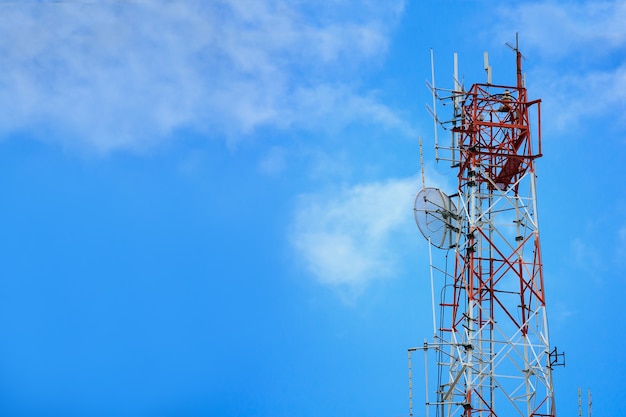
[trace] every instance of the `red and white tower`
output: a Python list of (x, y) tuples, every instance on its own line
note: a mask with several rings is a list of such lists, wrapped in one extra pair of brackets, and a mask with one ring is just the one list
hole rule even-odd
[(423, 346), (427, 360), (436, 360), (435, 378), (427, 369), (427, 415), (434, 411), (436, 416), (525, 417), (556, 417), (551, 370), (564, 356), (550, 347), (537, 213), (535, 162), (541, 155), (540, 100), (528, 100), (522, 72), (522, 55), (515, 46), (517, 72), (515, 85), (491, 84), (491, 71), (485, 54), (486, 84), (473, 84), (467, 92), (458, 81), (455, 55), (455, 87), (451, 90), (436, 89), (432, 84), (434, 101), (447, 100), (453, 113), (444, 122), (433, 109), (436, 123), (451, 133), (451, 144), (447, 147), (436, 144), (438, 155), (445, 154), (458, 178), (458, 188), (450, 196), (435, 188), (423, 188), (415, 198), (415, 215), (418, 226), (430, 244), (446, 251), (444, 265), (438, 266), (431, 261), (433, 288), (434, 339)]

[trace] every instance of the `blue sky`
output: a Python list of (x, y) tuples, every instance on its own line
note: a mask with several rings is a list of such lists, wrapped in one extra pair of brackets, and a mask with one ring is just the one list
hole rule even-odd
[[(554, 373), (558, 414), (577, 414), (577, 386), (593, 390), (595, 415), (620, 415), (624, 383), (622, 296), (626, 290), (626, 204), (623, 168), (626, 164), (626, 1), (560, 1), (499, 2), (486, 0), (392, 1), (311, 0), (117, 1), (41, 1), (0, 1), (0, 260), (0, 414), (10, 416), (399, 416), (408, 414), (406, 348), (421, 344), (431, 332), (427, 247), (412, 219), (412, 198), (420, 187), (418, 136), (424, 138), (427, 181), (444, 189), (452, 187), (455, 179), (434, 163), (432, 121), (424, 106), (432, 100), (424, 82), (430, 78), (430, 48), (434, 48), (438, 85), (451, 85), (453, 51), (458, 52), (465, 83), (483, 82), (482, 51), (489, 51), (495, 83), (514, 83), (514, 55), (506, 45), (519, 31), (530, 98), (542, 98), (543, 156), (538, 162), (538, 201), (552, 345), (567, 353), (567, 366)], [(420, 369), (414, 369), (416, 392), (421, 392)]]

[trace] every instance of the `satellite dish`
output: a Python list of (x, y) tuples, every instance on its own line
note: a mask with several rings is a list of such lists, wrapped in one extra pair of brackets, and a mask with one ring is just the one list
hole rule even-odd
[(437, 188), (424, 188), (417, 193), (414, 203), (414, 215), (417, 226), (426, 239), (428, 239), (435, 247), (447, 249), (453, 247), (456, 243), (456, 239), (460, 229), (459, 219), (457, 209), (450, 197)]

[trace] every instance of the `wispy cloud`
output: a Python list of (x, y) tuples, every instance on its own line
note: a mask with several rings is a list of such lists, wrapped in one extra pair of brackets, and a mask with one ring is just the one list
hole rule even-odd
[[(569, 60), (572, 53), (580, 53), (578, 62), (612, 54), (617, 48), (621, 48), (626, 40), (626, 27), (622, 24), (626, 18), (626, 2), (622, 0), (611, 1), (577, 2), (566, 3), (549, 0), (529, 2), (501, 9), (502, 23), (506, 22), (506, 26), (498, 28), (504, 33), (510, 33), (511, 23), (516, 22), (523, 31), (521, 34), (524, 46), (530, 48), (531, 53), (537, 53), (542, 59), (555, 61), (564, 59)], [(572, 62), (573, 66), (578, 63)]]
[(626, 127), (626, 61), (618, 67), (601, 70), (590, 70), (577, 73), (568, 73), (560, 74), (556, 71), (544, 72), (539, 86), (545, 96), (553, 126), (562, 131), (578, 129), (594, 120), (610, 121), (611, 125), (622, 128)]
[(324, 112), (313, 112), (306, 121), (299, 109), (310, 110), (315, 103), (344, 107), (335, 121), (339, 124), (375, 117), (378, 123), (394, 128), (406, 129), (403, 122), (370, 94), (360, 94), (348, 82), (359, 68), (383, 57), (388, 46), (388, 33), (402, 12), (403, 1), (362, 3), (348, 0), (325, 2), (307, 1), (287, 2), (275, 0), (241, 1), (230, 0), (174, 2), (163, 0), (137, 2), (22, 2), (0, 3), (0, 105), (5, 110), (0, 122), (0, 134), (26, 133), (48, 140), (67, 140), (104, 151), (127, 148), (142, 149), (162, 141), (179, 129), (193, 129), (211, 136), (228, 136), (232, 141), (262, 126), (281, 128), (296, 126), (310, 128)]
[(395, 271), (397, 260), (390, 239), (403, 228), (413, 231), (411, 205), (417, 186), (417, 179), (408, 178), (361, 184), (332, 193), (307, 195), (301, 196), (294, 219), (291, 238), (294, 246), (308, 269), (320, 283), (345, 290), (352, 294), (357, 293), (367, 286), (372, 280), (389, 277)]
[(544, 97), (546, 113), (550, 116), (545, 124), (549, 128), (561, 130), (577, 128), (599, 118), (622, 128), (626, 127), (626, 78), (624, 74), (626, 67), (626, 58), (623, 53), (626, 42), (626, 0), (615, 1), (579, 2), (534, 1), (512, 6), (503, 6), (499, 12), (501, 25), (495, 28), (499, 39), (504, 39), (506, 34), (510, 36), (511, 26), (520, 30), (523, 51), (535, 64), (530, 78), (536, 92)]
[(317, 129), (323, 129), (319, 121), (324, 120), (323, 126), (325, 130), (336, 130), (350, 123), (362, 123), (395, 130), (407, 136), (417, 137), (416, 129), (398, 114), (377, 100), (375, 93), (357, 95), (346, 85), (337, 85), (321, 84), (311, 88), (297, 88), (291, 98), (295, 102), (290, 111), (285, 112), (285, 120), (300, 126), (313, 127), (317, 124)]

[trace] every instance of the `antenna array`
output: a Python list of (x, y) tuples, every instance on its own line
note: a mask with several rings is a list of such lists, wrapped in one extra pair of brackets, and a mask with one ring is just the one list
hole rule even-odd
[[(435, 333), (432, 341), (408, 351), (424, 350), (427, 382), (429, 363), (436, 363), (435, 382), (426, 390), (435, 393), (433, 401), (426, 400), (426, 415), (433, 410), (437, 416), (493, 417), (497, 416), (554, 417), (556, 412), (552, 382), (552, 368), (564, 364), (564, 354), (550, 348), (537, 214), (535, 162), (542, 154), (540, 128), (540, 100), (528, 101), (521, 68), (522, 55), (515, 44), (517, 76), (514, 85), (492, 84), (492, 71), (486, 52), (483, 59), (488, 82), (474, 84), (466, 91), (458, 75), (458, 56), (454, 54), (454, 76), (452, 90), (436, 88), (434, 77), (434, 58), (431, 50), (433, 77), (428, 85), (433, 95), (433, 106), (429, 110), (435, 122), (435, 145), (437, 162), (448, 162), (456, 171), (458, 187), (450, 197), (440, 190), (425, 187), (417, 196), (415, 202), (416, 222), (431, 245), (445, 250), (454, 264), (450, 267), (434, 265), (431, 258), (431, 283), (433, 272), (439, 279), (431, 292), (441, 294), (438, 300), (433, 299)], [(437, 113), (437, 102), (450, 102), (452, 111), (443, 121)], [(450, 133), (450, 146), (440, 146), (437, 133), (441, 129)], [(531, 125), (531, 119), (537, 121), (536, 126)]]

